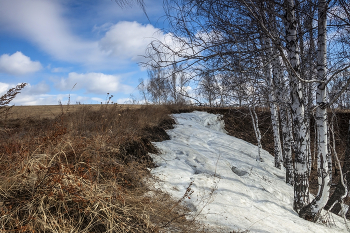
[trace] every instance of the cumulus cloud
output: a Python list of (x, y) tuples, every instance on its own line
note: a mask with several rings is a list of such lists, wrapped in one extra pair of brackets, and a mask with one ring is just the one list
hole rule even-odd
[(42, 94), (37, 95), (33, 95), (21, 93), (16, 96), (16, 98), (11, 102), (14, 104), (18, 106), (19, 105), (57, 105), (59, 100), (60, 100), (61, 96), (56, 95)]
[(110, 28), (106, 33), (104, 37), (100, 40), (99, 44), (101, 49), (109, 54), (113, 56), (125, 58), (130, 58), (134, 60), (140, 60), (140, 55), (144, 54), (145, 50), (150, 42), (153, 40), (163, 36), (158, 29), (149, 24), (147, 25), (143, 25), (136, 22), (132, 22), (122, 21), (110, 27)]
[(17, 51), (17, 52), (11, 55), (7, 54), (4, 54), (0, 56), (0, 72), (1, 72), (13, 75), (22, 75), (35, 72), (40, 70), (42, 67), (41, 63), (37, 61), (31, 61), (31, 59), (20, 52)]
[[(74, 94), (33, 94), (21, 93), (16, 96), (16, 97), (11, 103), (11, 104), (20, 105), (57, 105), (60, 101), (65, 106), (68, 102), (69, 99), (70, 103), (70, 104), (83, 103), (96, 103), (92, 98), (84, 96), (78, 96)], [(98, 102), (99, 103), (102, 101)]]
[(84, 103), (85, 102), (89, 102), (90, 98), (88, 97), (82, 96), (78, 96), (74, 94), (41, 94), (33, 92), (29, 93), (24, 91), (19, 94), (16, 97), (16, 98), (10, 103), (18, 106), (21, 105), (56, 105), (60, 102), (65, 105), (70, 101), (70, 104), (74, 104), (78, 102)]
[(101, 98), (97, 97), (93, 97), (90, 99), (97, 102), (98, 103), (102, 103), (100, 102), (104, 103), (106, 101)]
[[(66, 15), (70, 13), (63, 3), (66, 1), (52, 0), (49, 1), (45, 0), (12, 0), (10, 1), (0, 1), (0, 31), (4, 31), (13, 33), (33, 42), (43, 50), (55, 58), (64, 61), (89, 65), (89, 68), (93, 67), (115, 67), (116, 63), (121, 63), (130, 58), (136, 60), (138, 55), (142, 55), (147, 45), (155, 35), (157, 29), (150, 25), (142, 25), (136, 22), (120, 22), (114, 25), (110, 23), (106, 23), (101, 26), (96, 26), (91, 29), (96, 33), (106, 33), (102, 39), (87, 39), (82, 37), (75, 33)], [(112, 55), (116, 58), (113, 59), (108, 55)]]
[[(69, 99), (71, 104), (80, 103), (92, 103), (94, 104), (103, 102), (103, 103), (107, 100), (100, 97), (94, 96), (93, 97), (89, 96), (79, 95), (72, 93), (52, 94), (50, 91), (50, 87), (46, 82), (42, 82), (37, 84), (32, 84), (28, 83), (26, 87), (22, 90), (10, 104), (19, 105), (56, 105), (60, 102), (66, 105)], [(13, 83), (4, 83), (0, 82), (0, 96), (4, 94), (11, 88), (15, 87), (17, 85)], [(112, 94), (116, 93), (116, 90), (121, 91), (127, 91), (131, 89), (129, 86), (123, 85), (119, 83), (119, 87), (115, 90), (109, 89), (108, 91)], [(97, 75), (93, 75), (90, 73), (85, 76), (89, 82), (93, 77), (98, 79)], [(74, 79), (69, 81), (78, 81), (79, 78), (74, 80), (75, 75), (76, 74), (71, 74), (70, 78)], [(70, 91), (71, 89), (69, 82), (66, 82), (67, 85), (65, 89)], [(127, 99), (118, 99), (117, 103), (124, 103)], [(103, 96), (106, 96), (106, 90), (99, 90)], [(118, 78), (114, 82), (112, 78), (108, 80), (112, 82), (113, 87), (115, 87), (115, 83)], [(84, 85), (79, 87), (77, 83), (77, 88), (84, 88)], [(97, 81), (91, 84), (96, 86)], [(96, 92), (97, 89), (91, 90)], [(76, 88), (73, 89), (76, 90)]]
[(47, 94), (50, 90), (50, 89), (49, 85), (44, 82), (42, 82), (35, 85), (31, 85), (29, 82), (26, 86), (21, 92), (22, 94), (29, 95), (34, 95)]
[(101, 73), (92, 73), (80, 74), (73, 72), (68, 74), (68, 78), (62, 78), (58, 81), (56, 81), (56, 87), (61, 90), (70, 90), (74, 87), (75, 90), (84, 89), (88, 93), (102, 94), (111, 93), (111, 94), (119, 92), (128, 93), (132, 91), (132, 87), (125, 85), (121, 83), (121, 78), (116, 75), (108, 75)]
[(66, 10), (63, 5), (64, 1), (52, 0), (33, 0), (29, 1), (25, 0), (13, 0), (9, 1), (0, 1), (0, 18), (1, 30), (9, 31), (18, 35), (22, 36), (38, 45), (42, 49), (54, 57), (58, 59), (70, 62), (87, 63), (93, 63), (100, 59), (103, 54), (99, 51), (97, 42), (85, 40), (79, 37), (72, 32), (69, 21), (65, 17)]
[[(49, 92), (50, 90), (50, 89), (49, 85), (44, 82), (43, 82), (33, 85), (29, 83), (22, 89), (18, 95), (32, 95), (45, 94)], [(10, 88), (12, 88), (16, 87), (16, 84), (5, 83), (1, 83), (0, 81), (0, 95), (2, 95), (6, 93)]]
[(4, 83), (0, 82), (0, 96), (4, 95), (10, 88), (14, 87), (7, 83)]
[(130, 98), (119, 98), (121, 99), (117, 99), (116, 103), (121, 104), (132, 104), (133, 102), (134, 101)]
[[(89, 67), (90, 70), (107, 69), (111, 69), (119, 66), (123, 66), (130, 61), (140, 61), (141, 57), (144, 53), (147, 46), (153, 39), (160, 39), (166, 35), (150, 24), (145, 25), (135, 22), (122, 21), (116, 24), (108, 23), (101, 24), (101, 26), (91, 26), (91, 30), (94, 34), (94, 39), (81, 36), (72, 28), (72, 22), (66, 17), (72, 13), (67, 6), (67, 1), (57, 0), (11, 0), (9, 1), (0, 1), (0, 31), (9, 32), (24, 38), (38, 46), (41, 49), (56, 59), (63, 61), (82, 64)], [(97, 10), (103, 12), (113, 7), (105, 3), (99, 3)], [(76, 28), (82, 21), (75, 19), (75, 24)], [(103, 39), (98, 39), (101, 33)], [(107, 17), (99, 15), (100, 18)], [(117, 4), (113, 4), (118, 8)]]
[[(27, 105), (48, 104), (57, 104), (58, 102), (57, 96), (48, 94), (49, 90), (50, 92), (50, 87), (44, 82), (40, 82), (42, 83), (35, 84), (35, 85), (28, 83), (13, 100), (10, 104), (21, 105)], [(13, 83), (0, 83), (0, 96), (4, 94), (11, 88), (15, 87), (17, 85)]]

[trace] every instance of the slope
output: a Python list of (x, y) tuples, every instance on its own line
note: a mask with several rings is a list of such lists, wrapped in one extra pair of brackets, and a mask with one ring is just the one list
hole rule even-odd
[(171, 140), (154, 143), (162, 153), (158, 155), (151, 155), (158, 166), (151, 171), (157, 179), (155, 186), (179, 199), (183, 198), (185, 203), (191, 209), (192, 217), (222, 232), (242, 231), (247, 230), (251, 232), (313, 232), (317, 233), (330, 232), (346, 232), (346, 228), (342, 219), (336, 216), (327, 213), (323, 215), (322, 221), (327, 222), (329, 226), (319, 223), (312, 223), (299, 218), (292, 208), (293, 196), (293, 188), (284, 182), (284, 171), (273, 168), (273, 157), (267, 152), (263, 150), (261, 155), (263, 162), (257, 161), (257, 147), (242, 140), (227, 135), (224, 129), (224, 123), (220, 120), (220, 116), (203, 112), (173, 114), (176, 123), (175, 128), (166, 132), (170, 135)]

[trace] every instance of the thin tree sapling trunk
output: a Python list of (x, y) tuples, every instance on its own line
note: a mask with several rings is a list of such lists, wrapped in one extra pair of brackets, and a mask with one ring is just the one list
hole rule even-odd
[[(334, 213), (337, 214), (341, 211), (342, 207), (341, 205), (342, 201), (347, 195), (348, 191), (347, 187), (349, 187), (350, 175), (350, 122), (349, 120), (349, 124), (346, 145), (346, 149), (344, 157), (344, 161), (342, 169), (341, 168), (340, 164), (339, 163), (340, 173), (340, 179), (336, 186), (335, 190), (329, 199), (327, 203), (324, 208), (325, 210), (329, 210)], [(333, 144), (333, 148), (335, 154), (335, 150), (334, 131), (333, 120), (332, 122), (331, 129)], [(337, 157), (335, 155), (337, 162), (339, 161)]]
[(258, 154), (256, 158), (257, 161), (262, 161), (261, 156), (261, 151), (262, 147), (261, 142), (261, 134), (259, 128), (258, 118), (255, 110), (255, 106), (253, 105), (248, 107), (250, 108), (249, 109), (252, 120), (253, 127), (257, 141), (258, 145)]

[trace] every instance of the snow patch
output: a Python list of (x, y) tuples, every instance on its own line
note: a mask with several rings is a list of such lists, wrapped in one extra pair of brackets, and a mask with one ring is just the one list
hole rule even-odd
[(260, 151), (263, 162), (255, 161), (259, 149), (252, 144), (228, 135), (224, 129), (224, 123), (219, 115), (210, 114), (205, 112), (194, 112), (173, 115), (177, 123), (174, 129), (167, 131), (171, 139), (166, 141), (153, 143), (163, 152), (159, 155), (151, 155), (159, 167), (150, 170), (159, 180), (154, 187), (167, 192), (175, 198), (179, 199), (183, 196), (190, 184), (193, 192), (191, 198), (185, 201), (196, 218), (206, 224), (226, 232), (233, 231), (266, 232), (291, 233), (312, 232), (316, 233), (347, 232), (344, 223), (340, 217), (330, 214), (328, 216), (333, 224), (331, 228), (324, 225), (303, 220), (292, 210), (293, 200), (293, 187), (285, 183), (285, 170), (280, 170), (274, 167), (273, 157), (265, 150)]

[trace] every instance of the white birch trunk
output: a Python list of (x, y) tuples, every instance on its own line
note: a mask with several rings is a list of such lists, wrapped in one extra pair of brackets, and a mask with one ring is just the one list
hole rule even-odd
[(292, 139), (291, 135), (292, 127), (291, 117), (289, 112), (286, 106), (281, 106), (280, 110), (281, 116), (282, 131), (283, 147), (284, 164), (286, 169), (286, 183), (287, 183), (293, 186), (294, 184), (294, 169), (292, 156), (292, 152), (291, 143)]
[[(329, 128), (329, 124), (327, 124), (328, 128), (327, 135), (327, 140), (328, 138), (327, 145), (328, 150), (327, 161), (328, 169), (330, 184), (331, 186), (332, 178), (332, 155), (331, 150), (332, 152), (330, 141), (330, 131), (331, 129)], [(327, 121), (328, 123), (328, 120)]]
[[(307, 150), (307, 158), (308, 172), (308, 176), (310, 176), (311, 172), (312, 157), (311, 157), (310, 136), (310, 106), (311, 102), (310, 102), (308, 89), (310, 85), (309, 83), (304, 83), (303, 86), (303, 91), (305, 110), (305, 117), (304, 115), (306, 127), (306, 136), (305, 138)], [(307, 72), (308, 73), (306, 69), (307, 65), (306, 64), (306, 57), (302, 55), (306, 54), (305, 53), (305, 41), (303, 34), (301, 33), (299, 40), (299, 45), (301, 57), (300, 58), (301, 62), (300, 71), (300, 75), (306, 79), (310, 78), (311, 77), (307, 77)], [(296, 17), (297, 17), (298, 23), (298, 30), (300, 33), (303, 29), (301, 24), (302, 20), (300, 15), (300, 11)]]
[(315, 136), (314, 141), (314, 149), (313, 158), (313, 162), (312, 166), (316, 166), (315, 165), (317, 150), (318, 143), (317, 142), (317, 127), (315, 122), (314, 128), (314, 132)]
[(293, 122), (295, 147), (294, 145), (295, 159), (294, 166), (295, 170), (294, 177), (294, 200), (293, 207), (296, 212), (299, 212), (309, 201), (309, 182), (307, 158), (306, 131), (306, 126), (304, 116), (304, 99), (302, 95), (302, 86), (295, 74), (300, 75), (300, 64), (299, 51), (297, 47), (297, 23), (295, 17), (295, 5), (294, 0), (286, 0), (286, 47), (288, 54), (288, 58), (294, 71), (295, 72), (290, 72), (290, 77), (291, 99), (292, 103), (291, 107)]
[(309, 107), (307, 104), (307, 110), (305, 115), (306, 129), (306, 143), (307, 151), (308, 169), (308, 176), (310, 176), (312, 167), (312, 158), (311, 151), (310, 128), (310, 114)]
[[(275, 92), (276, 88), (274, 84), (274, 79), (281, 75), (280, 74), (281, 71), (276, 70), (278, 69), (273, 69), (272, 64), (268, 63), (265, 67), (266, 67), (266, 72), (265, 72), (269, 87), (269, 100), (271, 115), (271, 119), (273, 131), (274, 143), (274, 149), (275, 167), (281, 169), (281, 164), (283, 160), (282, 151), (281, 147), (279, 118), (278, 113), (278, 109)], [(274, 55), (271, 45), (270, 39), (263, 37), (261, 42), (263, 49), (265, 49), (267, 57), (273, 57)], [(271, 62), (276, 63), (277, 57)]]
[[(321, 211), (324, 207), (329, 199), (330, 185), (331, 185), (330, 174), (328, 163), (329, 158), (328, 145), (327, 106), (327, 92), (325, 83), (322, 83), (317, 86), (316, 99), (317, 108), (316, 111), (316, 119), (318, 143), (318, 167), (317, 171), (318, 175), (318, 193), (314, 200), (300, 211), (299, 215), (304, 218), (316, 222), (318, 219)], [(327, 0), (320, 0), (318, 4), (318, 45), (317, 56), (318, 60), (317, 69), (318, 71), (317, 75), (319, 80), (325, 80), (327, 69), (327, 57), (326, 59), (327, 51), (326, 45), (327, 27)]]
[[(281, 122), (282, 138), (282, 155), (284, 167), (286, 168), (286, 183), (287, 183), (293, 186), (294, 182), (294, 168), (292, 154), (292, 123), (289, 106), (289, 99), (286, 95), (289, 89), (286, 87), (285, 83), (283, 63), (281, 56), (279, 56), (273, 60), (273, 70), (275, 85), (276, 97), (278, 101), (279, 105), (279, 109)], [(277, 55), (279, 50), (274, 49), (274, 53)]]
[[(310, 38), (306, 39), (310, 41), (309, 50), (307, 56), (308, 67), (307, 74), (309, 79), (311, 80), (316, 78), (317, 74), (317, 66), (314, 61), (313, 58), (316, 53), (315, 51), (316, 49), (314, 41), (313, 20), (313, 16), (309, 15), (306, 20), (305, 26), (307, 31), (309, 31), (309, 37)], [(309, 135), (311, 134), (310, 119), (310, 118), (314, 116), (311, 110), (313, 103), (314, 98), (314, 94), (315, 92), (313, 87), (313, 83), (309, 83), (307, 88), (308, 108), (309, 117), (308, 121), (309, 129)], [(311, 156), (311, 163), (310, 167), (311, 169), (316, 166), (315, 165), (316, 161), (317, 145), (317, 140), (315, 139), (313, 147), (314, 145), (314, 152)], [(315, 135), (316, 139), (317, 135), (316, 130), (317, 130), (316, 123), (314, 127)], [(309, 142), (310, 154), (311, 152), (311, 140), (310, 138)], [(315, 8), (310, 6), (310, 11), (314, 9)]]

